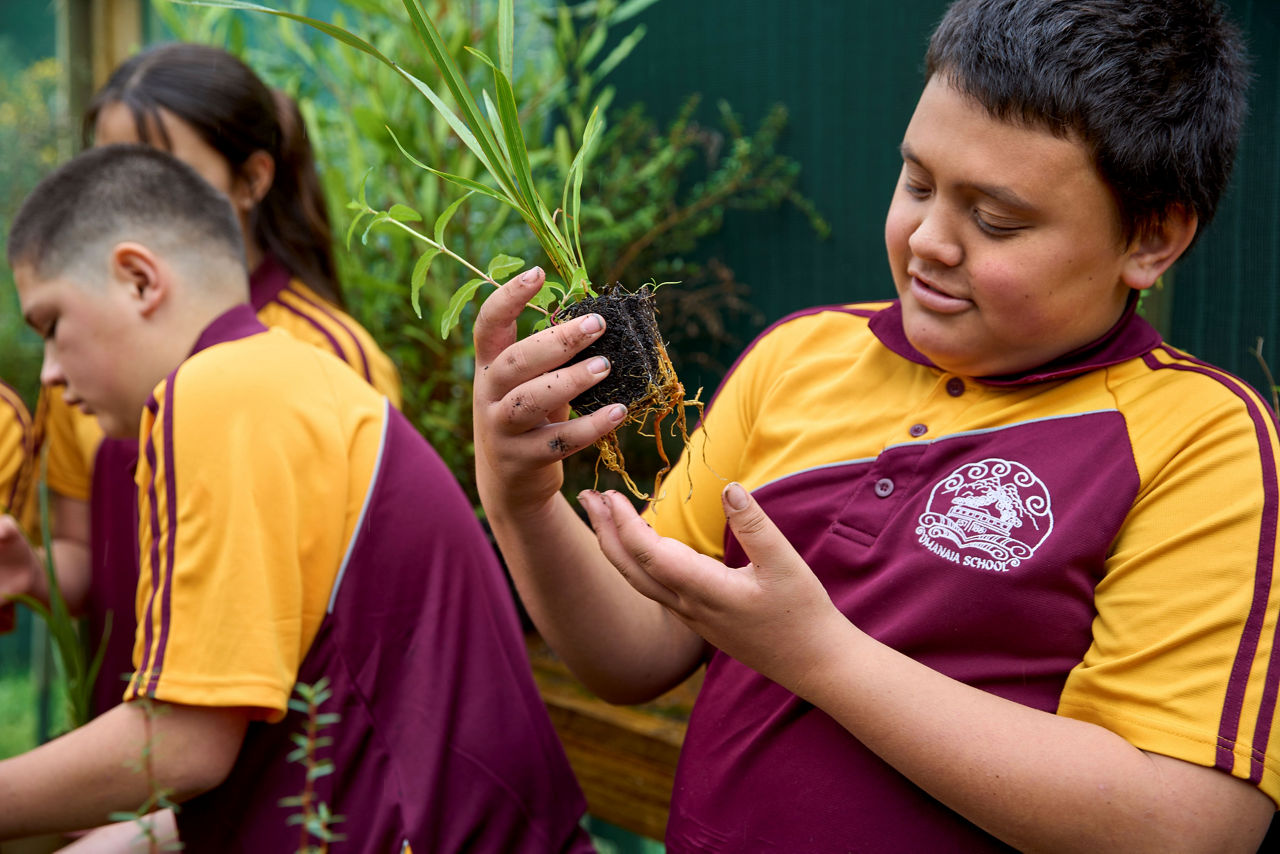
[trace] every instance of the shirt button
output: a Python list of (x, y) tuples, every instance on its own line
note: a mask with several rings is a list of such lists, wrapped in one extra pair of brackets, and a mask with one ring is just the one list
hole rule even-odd
[(893, 493), (895, 486), (894, 482), (889, 478), (880, 478), (874, 485), (874, 492), (878, 497), (885, 498)]
[(913, 424), (909, 429), (909, 434), (913, 437), (919, 438), (920, 437), (927, 433), (928, 429), (926, 425), (922, 423)]
[(959, 397), (965, 392), (965, 385), (963, 380), (957, 377), (953, 377), (947, 381), (946, 388), (948, 394), (954, 397)]

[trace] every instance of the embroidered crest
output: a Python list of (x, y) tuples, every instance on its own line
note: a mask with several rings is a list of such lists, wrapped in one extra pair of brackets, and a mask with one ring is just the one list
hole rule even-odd
[(916, 532), (920, 543), (931, 552), (956, 564), (994, 571), (1007, 571), (1032, 555), (1052, 531), (1053, 521), (1050, 496), (1043, 482), (1021, 463), (992, 458), (963, 465), (933, 488), (925, 512), (919, 517)]

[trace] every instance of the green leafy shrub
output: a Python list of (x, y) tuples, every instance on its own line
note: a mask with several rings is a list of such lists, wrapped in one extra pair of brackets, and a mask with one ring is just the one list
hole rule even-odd
[[(38, 181), (67, 156), (70, 138), (63, 101), (59, 92), (60, 67), (56, 59), (44, 59), (24, 67), (18, 63), (7, 40), (0, 40), (0, 148), (5, 154), (0, 160), (0, 204), (7, 213), (0, 221), (0, 250), (7, 240), (9, 219)], [(34, 405), (42, 354), (40, 340), (23, 322), (8, 264), (0, 268), (0, 377), (17, 389), (28, 403)]]
[[(516, 26), (511, 82), (535, 180), (544, 198), (559, 199), (574, 158), (572, 140), (582, 140), (593, 104), (608, 118), (582, 185), (581, 222), (583, 264), (603, 281), (633, 288), (648, 280), (680, 280), (681, 285), (657, 291), (662, 323), (678, 370), (691, 363), (712, 372), (724, 368), (711, 353), (734, 349), (732, 316), (755, 318), (744, 283), (715, 259), (697, 261), (700, 241), (718, 231), (728, 210), (765, 210), (786, 203), (799, 206), (821, 235), (827, 228), (796, 188), (800, 166), (777, 150), (786, 110), (776, 107), (754, 132), (746, 132), (727, 105), (721, 105), (719, 127), (695, 121), (695, 95), (664, 128), (639, 105), (615, 110), (607, 76), (644, 37), (633, 16), (656, 0), (600, 0), (569, 5), (542, 4), (538, 26)], [(246, 38), (242, 14), (223, 9), (168, 8), (163, 15), (177, 37), (217, 44), (240, 55), (269, 81), (298, 98), (316, 147), (337, 233), (350, 236), (350, 251), (338, 254), (351, 311), (367, 326), (402, 370), (406, 413), (442, 455), (474, 500), (469, 396), (475, 359), (468, 332), (475, 307), (461, 308), (460, 331), (443, 340), (437, 335), (453, 295), (475, 273), (436, 262), (419, 291), (420, 320), (409, 298), (421, 249), (393, 220), (410, 207), (429, 223), (460, 195), (438, 175), (415, 166), (400, 149), (441, 172), (483, 181), (483, 166), (403, 76), (335, 39), (309, 37), (309, 31), (288, 20), (252, 17), (261, 47)], [(447, 244), (464, 259), (492, 259), (505, 254), (550, 267), (524, 224), (507, 207), (478, 191), (464, 200), (449, 219)], [(400, 0), (345, 0), (331, 18), (332, 24), (366, 36), (370, 44), (420, 80), (435, 80), (435, 69), (415, 37)], [(492, 69), (466, 52), (467, 45), (499, 57), (497, 2), (424, 3), (472, 91), (492, 86)], [(638, 471), (658, 471), (652, 443), (628, 440), (626, 453)], [(592, 461), (574, 459), (569, 478), (589, 485)], [(309, 14), (309, 4), (299, 1), (288, 8), (296, 14)], [(372, 213), (387, 214), (381, 225), (367, 230)]]

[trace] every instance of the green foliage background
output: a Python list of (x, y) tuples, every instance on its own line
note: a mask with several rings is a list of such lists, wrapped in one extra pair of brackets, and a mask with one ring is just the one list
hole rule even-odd
[[(0, 248), (5, 245), (12, 215), (35, 184), (67, 155), (69, 135), (59, 90), (59, 68), (56, 59), (44, 59), (25, 66), (18, 60), (15, 46), (6, 39), (0, 39), (0, 150), (5, 153), (0, 159)], [(40, 340), (23, 322), (13, 286), (12, 272), (6, 263), (0, 266), (0, 378), (18, 390), (31, 407), (35, 402), (42, 349)]]
[[(726, 104), (717, 128), (693, 120), (697, 96), (691, 96), (668, 126), (660, 127), (641, 104), (618, 108), (606, 78), (645, 34), (633, 17), (656, 0), (591, 0), (573, 5), (521, 3), (517, 16), (513, 83), (536, 176), (547, 199), (556, 199), (590, 110), (597, 103), (609, 121), (583, 186), (583, 250), (595, 283), (619, 281), (631, 289), (653, 279), (682, 282), (659, 291), (663, 324), (676, 366), (721, 370), (739, 343), (730, 333), (733, 318), (752, 314), (747, 288), (723, 263), (692, 260), (701, 239), (720, 230), (726, 210), (760, 210), (788, 203), (800, 206), (820, 235), (827, 226), (795, 189), (800, 165), (777, 151), (787, 114), (780, 105), (753, 132), (743, 128)], [(429, 222), (460, 194), (458, 189), (414, 165), (399, 151), (390, 131), (416, 159), (443, 171), (483, 181), (481, 167), (429, 105), (405, 80), (373, 59), (291, 21), (258, 14), (156, 2), (165, 27), (177, 38), (215, 44), (241, 56), (269, 82), (298, 99), (314, 142), (337, 234), (347, 238), (350, 251), (339, 251), (339, 263), (350, 310), (371, 331), (401, 370), (405, 412), (441, 454), (474, 499), (470, 413), (473, 354), (468, 333), (475, 306), (464, 311), (460, 330), (442, 341), (435, 332), (450, 296), (471, 274), (438, 258), (421, 295), (422, 319), (409, 306), (409, 282), (421, 247), (393, 226), (350, 232), (360, 206), (347, 204), (363, 187), (372, 208), (410, 205)], [(526, 227), (506, 208), (477, 194), (466, 201), (450, 222), (450, 248), (480, 263), (502, 253), (550, 268)], [(400, 0), (343, 0), (328, 19), (365, 39), (428, 83), (439, 77), (409, 27)], [(493, 86), (489, 69), (462, 50), (468, 44), (496, 56), (496, 2), (426, 2), (451, 51), (476, 91)], [(631, 441), (627, 459), (636, 461), (638, 477), (647, 477), (658, 465), (649, 443)], [(581, 455), (570, 464), (570, 483), (590, 484), (594, 478), (593, 460)], [(320, 17), (310, 3), (300, 0), (288, 8)]]

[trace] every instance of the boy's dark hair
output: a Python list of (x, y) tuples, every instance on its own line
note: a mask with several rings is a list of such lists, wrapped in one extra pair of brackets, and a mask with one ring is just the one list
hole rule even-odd
[(43, 179), (28, 196), (14, 218), (8, 238), (8, 261), (11, 267), (29, 264), (41, 278), (54, 278), (82, 262), (104, 241), (131, 240), (160, 242), (175, 250), (199, 252), (202, 258), (225, 257), (244, 266), (243, 236), (229, 200), (190, 167), (163, 151), (142, 145), (112, 145), (86, 150)]
[(1116, 197), (1125, 242), (1151, 231), (1174, 207), (1183, 206), (1197, 215), (1201, 232), (1211, 219), (1228, 181), (1246, 111), (1247, 62), (1241, 37), (1214, 0), (958, 0), (950, 6), (931, 39), (926, 58), (927, 76), (938, 76), (983, 105), (995, 118), (1044, 127), (1057, 135), (1078, 137), (1091, 151), (1098, 171)]
[(344, 304), (333, 251), (331, 226), (306, 128), (291, 98), (271, 90), (243, 61), (220, 49), (200, 44), (168, 43), (141, 52), (120, 65), (92, 99), (82, 120), (85, 139), (88, 143), (100, 112), (110, 104), (122, 103), (132, 114), (138, 139), (167, 149), (172, 147), (158, 116), (162, 108), (187, 124), (238, 173), (252, 153), (261, 149), (272, 157), (276, 170), (271, 187), (251, 213), (251, 233), (264, 249), (275, 255), (291, 273), (332, 303)]

